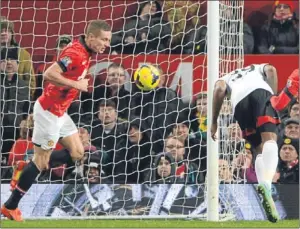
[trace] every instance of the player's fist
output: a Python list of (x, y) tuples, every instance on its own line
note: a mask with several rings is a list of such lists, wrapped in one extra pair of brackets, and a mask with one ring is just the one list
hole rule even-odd
[(81, 90), (79, 91), (87, 92), (88, 90), (88, 85), (89, 79), (82, 79), (78, 81), (76, 81), (76, 89)]

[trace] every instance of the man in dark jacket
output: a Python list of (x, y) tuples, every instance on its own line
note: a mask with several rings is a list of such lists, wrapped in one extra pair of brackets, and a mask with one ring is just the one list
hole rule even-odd
[(272, 18), (263, 25), (260, 32), (258, 40), (258, 52), (261, 54), (299, 54), (299, 33), (298, 20), (293, 12), (292, 1), (291, 3), (284, 1), (276, 1), (275, 8)]
[(95, 81), (94, 91), (92, 94), (86, 93), (82, 93), (82, 98), (83, 104), (82, 102), (83, 109), (85, 113), (89, 113), (93, 112), (92, 107), (92, 103), (95, 102), (95, 107), (97, 110), (99, 102), (103, 99), (109, 99), (113, 100), (116, 105), (117, 113), (118, 113), (118, 117), (124, 119), (128, 120), (128, 112), (129, 106), (128, 108), (130, 97), (130, 93), (125, 90), (125, 69), (121, 64), (117, 63), (113, 63), (108, 66), (107, 72), (107, 77), (104, 84), (98, 85), (99, 82)]
[(116, 104), (111, 100), (102, 100), (99, 105), (98, 117), (99, 118), (92, 123), (91, 140), (92, 144), (99, 148), (105, 155), (103, 159), (103, 164), (102, 168), (108, 176), (112, 175), (114, 173), (113, 170), (115, 166), (115, 155), (116, 143), (122, 138), (126, 138), (127, 135), (128, 125), (125, 121), (122, 122), (117, 120)]
[(172, 126), (176, 121), (178, 115), (178, 111), (183, 110), (183, 105), (182, 100), (178, 97), (174, 91), (168, 88), (158, 88), (152, 91), (148, 92), (143, 92), (138, 89), (134, 84), (133, 87), (133, 94), (132, 98), (130, 102), (130, 116), (137, 116), (144, 120), (144, 124), (146, 128), (147, 133), (150, 138), (150, 140), (153, 144), (153, 148), (152, 150), (156, 153), (162, 152), (163, 148), (163, 139), (170, 134), (172, 130)]
[[(30, 95), (29, 86), (27, 82), (23, 80), (18, 78), (18, 48), (14, 47), (6, 49), (5, 48), (1, 50), (1, 58), (0, 62), (1, 78), (0, 94), (1, 102), (1, 117), (3, 132), (2, 140), (3, 138), (3, 143), (1, 151), (3, 153), (9, 152), (10, 148), (11, 148), (13, 143), (12, 139), (16, 139), (18, 136), (18, 132), (17, 130), (22, 119), (24, 114), (27, 113), (28, 115), (28, 106), (30, 99)], [(6, 154), (2, 155), (6, 157)]]
[(149, 136), (146, 134), (143, 120), (138, 117), (131, 117), (129, 125), (128, 135), (127, 138), (121, 138), (118, 142), (116, 146), (116, 150), (115, 155), (116, 155), (115, 164), (115, 171), (116, 175), (114, 175), (119, 182), (117, 183), (143, 183), (145, 178), (145, 174), (149, 172), (152, 164), (153, 154), (154, 154), (151, 150), (151, 143), (149, 140)]
[(171, 35), (171, 29), (170, 25), (167, 21), (163, 20), (161, 6), (158, 1), (146, 1), (140, 5), (139, 10), (136, 17), (130, 19), (125, 25), (123, 30), (116, 33), (112, 38), (112, 50), (118, 53), (125, 53), (129, 54), (136, 53), (161, 53), (165, 51), (169, 46), (169, 42)]

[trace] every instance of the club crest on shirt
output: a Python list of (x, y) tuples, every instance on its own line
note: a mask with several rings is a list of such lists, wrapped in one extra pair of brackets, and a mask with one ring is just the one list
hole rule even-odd
[(54, 145), (54, 141), (50, 140), (49, 140), (47, 144), (49, 148), (50, 147), (53, 147)]
[(66, 56), (64, 57), (60, 60), (62, 64), (66, 67), (68, 67), (68, 65), (72, 63), (72, 59), (71, 61), (70, 57)]

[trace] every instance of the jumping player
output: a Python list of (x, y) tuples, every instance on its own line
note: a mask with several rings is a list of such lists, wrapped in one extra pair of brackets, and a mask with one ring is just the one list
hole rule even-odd
[(263, 204), (268, 220), (272, 222), (276, 222), (280, 219), (271, 194), (271, 185), (274, 174), (275, 175), (278, 162), (277, 129), (277, 125), (280, 121), (277, 113), (272, 106), (270, 102), (270, 97), (277, 92), (277, 73), (275, 68), (268, 64), (254, 64), (249, 66), (232, 72), (219, 79), (215, 84), (213, 99), (213, 113), (211, 129), (211, 137), (216, 141), (217, 121), (222, 104), (225, 96), (230, 97), (234, 112), (234, 117), (238, 122), (243, 132), (243, 137), (251, 143), (256, 149), (256, 153), (261, 153), (256, 157), (255, 166), (256, 173), (259, 185), (257, 189), (259, 194), (263, 197)]
[(64, 156), (72, 158), (74, 162), (82, 160), (84, 153), (84, 149), (80, 140), (77, 128), (74, 123), (66, 112), (73, 100), (78, 97), (79, 91), (88, 91), (88, 81), (85, 77), (89, 67), (91, 57), (93, 53), (103, 53), (110, 44), (112, 34), (110, 25), (100, 19), (90, 22), (85, 32), (85, 36), (82, 36), (77, 40), (67, 46), (61, 53), (57, 61), (50, 66), (44, 74), (44, 77), (49, 83), (44, 90), (42, 95), (35, 102), (33, 114), (34, 124), (33, 136), (32, 140), (34, 144), (34, 155), (33, 159), (24, 169), (20, 177), (19, 181), (8, 200), (4, 204), (1, 209), (1, 213), (8, 218), (14, 220), (19, 221), (23, 220), (21, 212), (18, 208), (18, 204), (22, 197), (29, 189), (40, 172), (48, 168), (50, 154), (58, 141), (71, 153)]

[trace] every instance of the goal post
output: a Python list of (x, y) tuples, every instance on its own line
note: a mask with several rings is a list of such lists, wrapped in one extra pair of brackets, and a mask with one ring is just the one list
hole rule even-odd
[(212, 122), (212, 117), (213, 95), (214, 85), (215, 81), (219, 78), (219, 43), (220, 39), (219, 30), (220, 26), (219, 7), (219, 1), (208, 1), (207, 4), (207, 90), (208, 112), (207, 120), (208, 125), (207, 150), (207, 165), (208, 163), (207, 172), (207, 200), (208, 204), (207, 209), (207, 216), (209, 221), (219, 221), (219, 214), (218, 210), (219, 202), (219, 184), (218, 177), (219, 169), (218, 165), (219, 151), (218, 143), (219, 139), (217, 141), (213, 141), (210, 135), (210, 130), (209, 128)]

